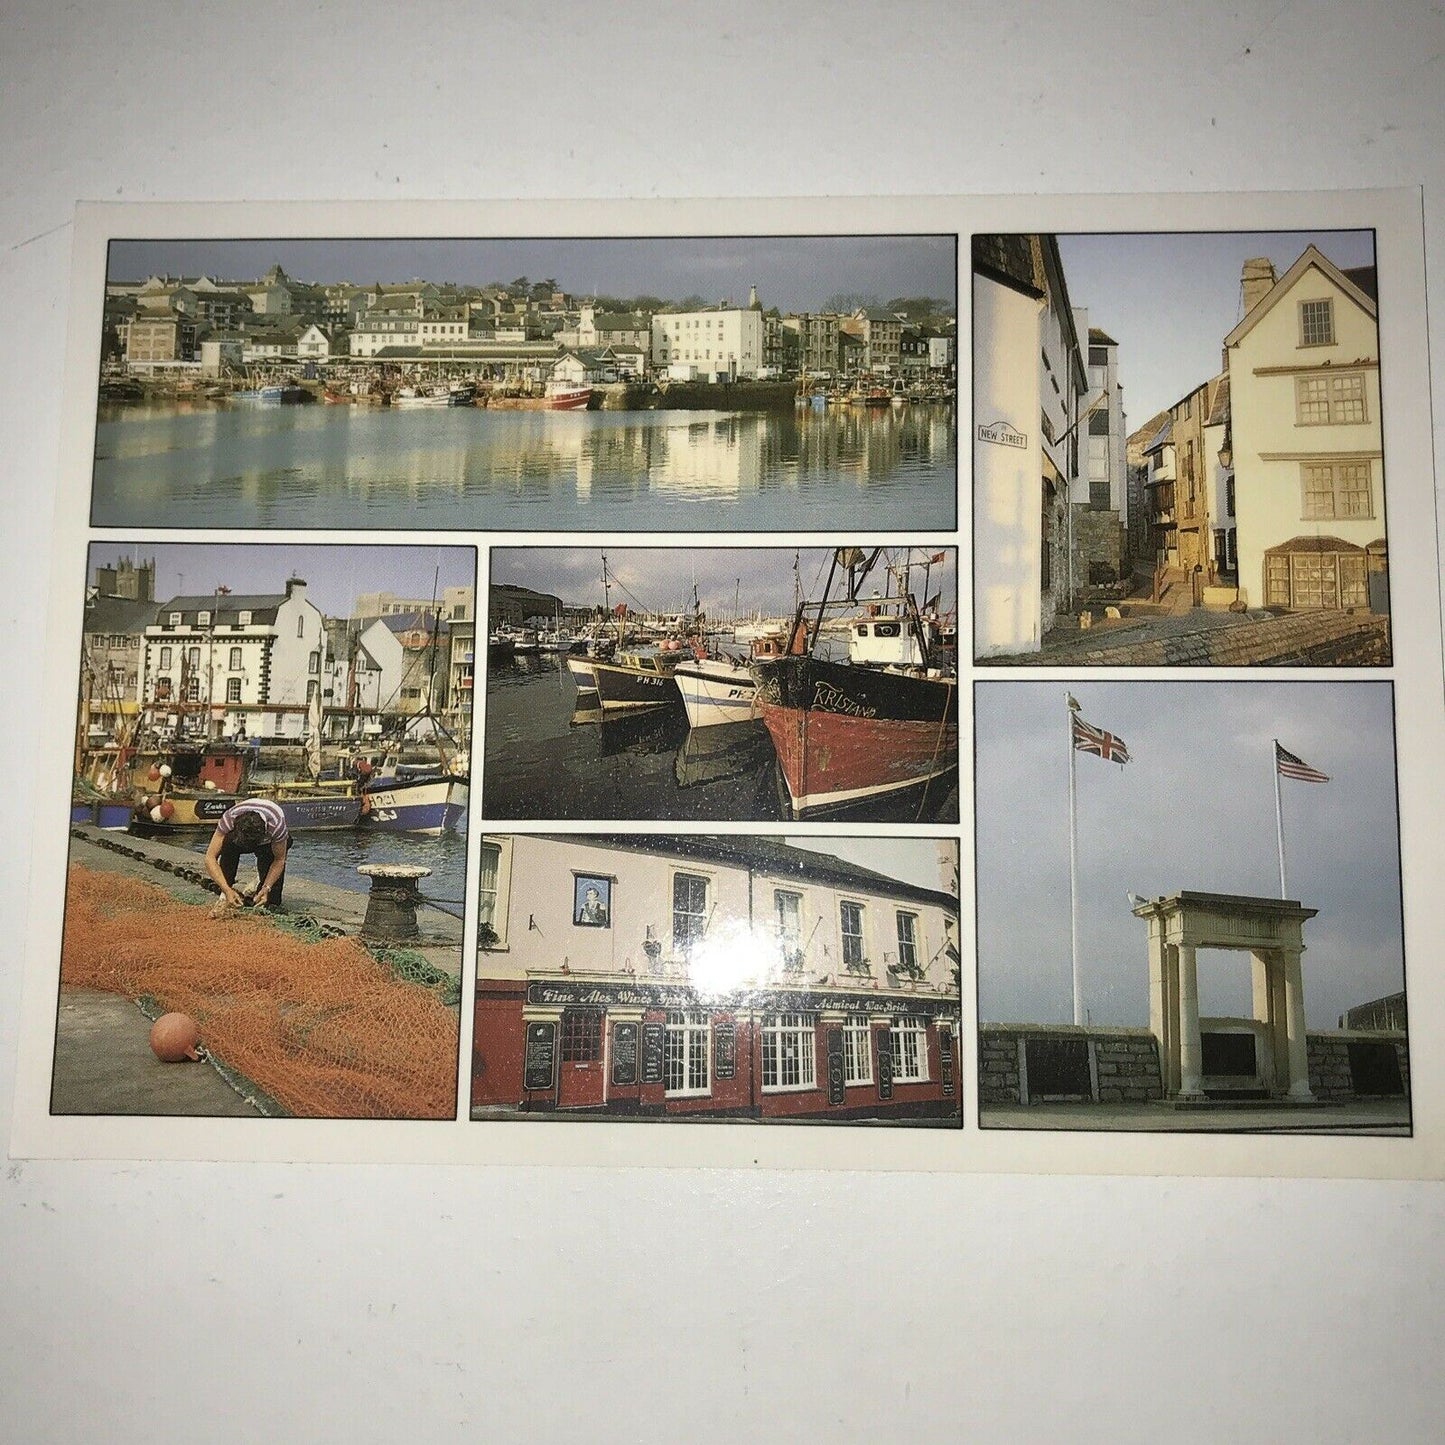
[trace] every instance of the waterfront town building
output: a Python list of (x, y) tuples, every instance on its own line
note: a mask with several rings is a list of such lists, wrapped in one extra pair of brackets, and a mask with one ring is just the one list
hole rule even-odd
[(753, 304), (745, 308), (721, 306), (717, 309), (653, 315), (651, 326), (651, 361), (655, 370), (673, 375), (703, 378), (712, 381), (755, 377), (764, 363), (764, 316), (754, 292)]
[(831, 314), (800, 313), (786, 316), (782, 320), (783, 329), (795, 338), (796, 367), (807, 375), (826, 380), (842, 372), (839, 342), (841, 317)]
[(1267, 260), (1246, 263), (1243, 278), (1245, 315), (1225, 339), (1230, 392), (1230, 424), (1237, 518), (1239, 593), (1250, 606), (1388, 611), (1387, 558), (1374, 267), (1343, 272), (1311, 244), (1281, 278)]
[(97, 566), (95, 586), (87, 591), (82, 644), (82, 703), (85, 710), (83, 725), (87, 738), (109, 742), (138, 710), (145, 629), (155, 621), (154, 560), (138, 564), (123, 558), (110, 566)]
[(166, 308), (138, 308), (128, 323), (124, 345), (127, 365), (133, 370), (142, 372), (179, 363), (188, 363), (196, 358), (197, 324), (185, 311)]
[(482, 841), (479, 950), (471, 1098), (474, 1116), (533, 1111), (589, 1111), (596, 1116), (717, 1117), (837, 1120), (872, 1118), (957, 1123), (961, 1117), (960, 992), (956, 846), (940, 841), (940, 887), (904, 883), (830, 856), (757, 837), (492, 835)]
[(1160, 562), (1155, 550), (1153, 500), (1150, 486), (1151, 456), (1146, 450), (1169, 421), (1168, 411), (1157, 413), (1127, 437), (1126, 458), (1128, 482), (1128, 551), (1134, 565), (1152, 570)]
[(437, 610), (443, 619), (453, 621), (469, 620), (475, 617), (475, 588), (469, 585), (449, 585), (442, 590), (440, 599), (416, 598), (404, 598), (387, 590), (358, 594), (351, 613), (354, 618), (365, 620)]
[(580, 307), (580, 318), (577, 328), (576, 347), (587, 350), (624, 347), (634, 351), (649, 351), (652, 343), (652, 317), (638, 313), (622, 313), (598, 311), (593, 303)]
[[(325, 628), (321, 612), (306, 596), (306, 581), (292, 577), (283, 594), (233, 595), (222, 587), (209, 594), (177, 596), (155, 609), (153, 623), (145, 628), (140, 681), (140, 701), (150, 706), (158, 720), (167, 717), (167, 704), (202, 704), (206, 721), (202, 732), (296, 740), (304, 734), (306, 708), (313, 696), (319, 696), (325, 668)], [(186, 707), (176, 707), (168, 726), (179, 727)]]
[(900, 370), (902, 339), (904, 324), (897, 316), (876, 306), (857, 309), (850, 318), (842, 323), (842, 327), (858, 337), (863, 343), (863, 369), (874, 375), (886, 376), (896, 374)]
[(1058, 611), (1072, 608), (1074, 597), (1070, 580), (1069, 507), (1080, 473), (1079, 426), (1086, 416), (1087, 368), (1055, 238), (1050, 235), (976, 235), (973, 246), (974, 380), (974, 472), (975, 656), (1038, 651)]

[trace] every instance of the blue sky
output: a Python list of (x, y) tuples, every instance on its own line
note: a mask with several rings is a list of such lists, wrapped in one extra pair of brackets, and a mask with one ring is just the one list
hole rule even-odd
[(1311, 242), (1341, 269), (1374, 264), (1374, 233), (1367, 231), (1245, 233), (1241, 232), (1058, 235), (1058, 243), (1072, 306), (1088, 308), (1090, 325), (1102, 329), (1119, 342), (1119, 372), (1130, 433), (1219, 371), (1223, 338), (1242, 317), (1240, 274), (1245, 259), (1268, 256), (1281, 276)]
[(295, 542), (271, 544), (178, 544), (105, 542), (91, 545), (86, 582), (93, 585), (96, 566), (111, 565), (121, 558), (134, 562), (156, 560), (155, 594), (158, 603), (182, 593), (200, 595), (224, 584), (237, 593), (281, 593), (289, 576), (299, 575), (307, 581), (309, 598), (329, 616), (350, 616), (355, 596), (372, 591), (391, 591), (407, 597), (430, 599), (439, 568), (438, 595), (447, 585), (473, 585), (476, 555), (472, 548), (425, 546), (329, 546)]
[[(1272, 739), (1331, 777), (1329, 784), (1281, 780), (1289, 894), (1320, 914), (1304, 926), (1306, 1013), (1311, 1027), (1333, 1026), (1344, 1009), (1401, 988), (1402, 956), (1392, 688), (1380, 682), (1117, 682), (985, 683), (976, 688), (980, 1016), (988, 1021), (1066, 1022), (1071, 1019), (1068, 824), (1068, 691), (1076, 697), (1088, 722), (1123, 737), (1132, 759), (1122, 766), (1082, 753), (1076, 757), (1080, 946), (1085, 1002), (1095, 1023), (1141, 1025), (1148, 1019), (1146, 932), (1127, 899), (1195, 890), (1279, 897)], [(1249, 961), (1243, 953), (1200, 954), (1201, 1007), (1207, 1015), (1249, 1014)]]
[(956, 238), (949, 236), (771, 237), (475, 240), (352, 240), (118, 241), (111, 244), (108, 275), (115, 280), (142, 280), (154, 272), (252, 280), (278, 261), (294, 279), (309, 282), (395, 283), (418, 279), (470, 285), (551, 278), (573, 294), (652, 295), (676, 299), (695, 292), (711, 302), (725, 298), (745, 304), (751, 284), (757, 286), (762, 304), (788, 310), (818, 309), (836, 292), (872, 294), (880, 300), (921, 294), (955, 301), (957, 284)]

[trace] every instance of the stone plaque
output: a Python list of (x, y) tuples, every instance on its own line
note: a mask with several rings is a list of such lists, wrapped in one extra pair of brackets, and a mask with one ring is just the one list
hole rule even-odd
[(1090, 1099), (1092, 1094), (1089, 1069), (1088, 1042), (1085, 1038), (1029, 1037), (1025, 1043), (1029, 1098), (1065, 1098)]

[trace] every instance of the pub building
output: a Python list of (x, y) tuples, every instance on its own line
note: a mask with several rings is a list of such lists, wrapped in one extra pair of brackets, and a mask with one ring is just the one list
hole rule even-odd
[[(832, 856), (757, 836), (487, 835), (481, 849), (481, 908), (471, 1096), (474, 1119), (540, 1111), (576, 1111), (579, 1117), (718, 1117), (836, 1121), (875, 1119), (957, 1125), (961, 1122), (957, 843), (936, 839), (940, 888), (904, 882)], [(883, 861), (893, 840), (875, 840)]]

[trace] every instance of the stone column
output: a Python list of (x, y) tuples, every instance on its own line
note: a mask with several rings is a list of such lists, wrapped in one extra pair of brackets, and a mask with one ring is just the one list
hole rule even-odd
[(1177, 1097), (1184, 1100), (1202, 1100), (1202, 1049), (1199, 1016), (1197, 970), (1195, 945), (1181, 942), (1178, 946), (1179, 972), (1179, 1041), (1180, 1079)]
[(1284, 950), (1284, 987), (1288, 1044), (1289, 1081), (1286, 1099), (1296, 1102), (1312, 1102), (1314, 1097), (1309, 1084), (1306, 1027), (1303, 1000), (1301, 957), (1303, 948)]

